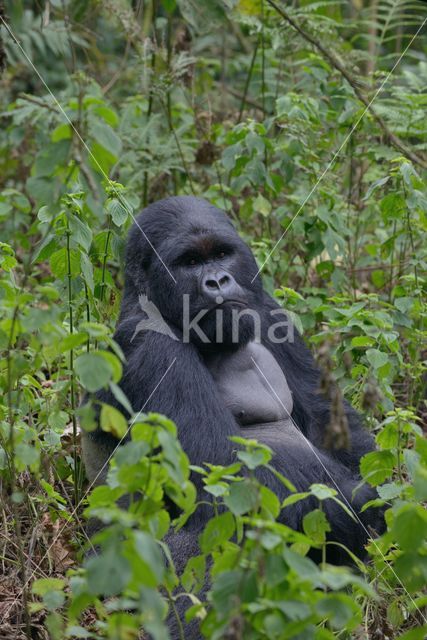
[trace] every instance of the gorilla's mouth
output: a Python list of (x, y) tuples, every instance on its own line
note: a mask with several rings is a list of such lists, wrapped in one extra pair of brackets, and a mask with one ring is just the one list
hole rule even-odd
[(225, 307), (226, 306), (232, 306), (234, 305), (242, 307), (247, 307), (248, 304), (247, 301), (239, 299), (226, 299), (222, 301), (213, 306), (212, 309), (221, 308)]

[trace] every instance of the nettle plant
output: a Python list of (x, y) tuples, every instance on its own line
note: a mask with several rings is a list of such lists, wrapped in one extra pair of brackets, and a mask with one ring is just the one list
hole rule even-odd
[[(133, 638), (141, 626), (156, 639), (167, 638), (166, 616), (175, 616), (179, 598), (190, 598), (193, 604), (187, 615), (188, 620), (197, 615), (202, 621), (202, 633), (209, 638), (223, 638), (227, 633), (244, 634), (244, 638), (281, 638), (303, 633), (304, 637), (333, 638), (336, 630), (351, 632), (360, 622), (362, 614), (358, 601), (364, 598), (377, 599), (374, 590), (364, 578), (365, 566), (354, 558), (363, 574), (357, 575), (347, 567), (332, 567), (323, 562), (318, 566), (305, 555), (312, 547), (324, 554), (329, 525), (322, 510), (323, 500), (335, 499), (347, 510), (335, 491), (323, 485), (313, 485), (308, 492), (297, 493), (289, 480), (279, 477), (290, 492), (282, 504), (274, 493), (256, 480), (256, 469), (263, 465), (279, 476), (269, 464), (273, 453), (267, 447), (243, 438), (234, 438), (238, 450), (236, 463), (228, 467), (212, 466), (192, 469), (202, 476), (205, 490), (212, 498), (212, 517), (199, 537), (200, 553), (189, 560), (181, 578), (177, 577), (167, 546), (167, 535), (172, 525), (176, 535), (197, 507), (195, 486), (189, 481), (190, 466), (176, 439), (176, 427), (168, 420), (156, 414), (134, 416), (129, 439), (114, 455), (106, 484), (92, 490), (85, 515), (103, 522), (104, 528), (92, 539), (98, 553), (86, 560), (83, 568), (69, 571), (67, 579), (40, 579), (33, 584), (33, 593), (40, 599), (32, 608), (48, 612), (47, 623), (53, 637), (88, 637), (87, 623), (91, 610), (96, 610), (96, 620), (90, 626), (90, 637), (116, 637), (117, 632)], [(313, 496), (319, 506), (304, 517), (303, 531), (299, 533), (276, 521), (281, 509)], [(172, 522), (163, 504), (166, 497), (180, 509), (180, 516)], [(124, 496), (131, 497), (129, 507), (121, 506)], [(210, 591), (198, 593), (208, 583)]]
[[(133, 638), (141, 627), (157, 639), (168, 638), (165, 621), (176, 616), (180, 598), (190, 598), (193, 604), (186, 618), (199, 617), (204, 637), (218, 639), (232, 633), (244, 638), (278, 638), (299, 636), (324, 639), (335, 638), (337, 632), (349, 635), (360, 623), (368, 602), (373, 618), (386, 615), (390, 628), (398, 628), (407, 621), (417, 620), (426, 598), (418, 593), (425, 583), (427, 567), (427, 515), (421, 504), (427, 497), (427, 445), (412, 411), (396, 410), (387, 416), (377, 437), (379, 450), (363, 457), (360, 470), (365, 481), (378, 487), (379, 498), (369, 504), (385, 505), (388, 531), (369, 545), (372, 562), (368, 565), (351, 556), (355, 568), (329, 566), (323, 559), (318, 566), (306, 554), (315, 548), (324, 559), (330, 527), (322, 509), (323, 500), (335, 500), (347, 511), (336, 491), (321, 484), (312, 485), (307, 492), (297, 493), (291, 482), (269, 467), (272, 454), (268, 447), (244, 438), (236, 438), (237, 462), (228, 467), (191, 468), (200, 475), (212, 502), (212, 516), (199, 538), (200, 553), (189, 560), (180, 579), (177, 575), (167, 545), (167, 535), (176, 535), (198, 507), (195, 486), (189, 481), (190, 465), (176, 438), (176, 427), (168, 420), (156, 414), (133, 416), (129, 440), (114, 454), (106, 484), (95, 488), (89, 497), (85, 516), (99, 520), (105, 527), (91, 540), (98, 554), (89, 556), (80, 570), (70, 570), (66, 579), (47, 578), (35, 581), (32, 592), (40, 600), (31, 607), (47, 612), (47, 624), (53, 638), (72, 637), (113, 638), (119, 633)], [(299, 533), (276, 521), (281, 511), (296, 502), (314, 497), (318, 506), (303, 519), (303, 530)], [(267, 466), (290, 491), (282, 504), (274, 493), (256, 480), (256, 469)], [(165, 497), (179, 508), (180, 516), (172, 522), (165, 506)], [(421, 626), (409, 637), (421, 640), (426, 627)], [(389, 595), (397, 592), (401, 595), (390, 604)], [(96, 622), (91, 612), (96, 610)]]

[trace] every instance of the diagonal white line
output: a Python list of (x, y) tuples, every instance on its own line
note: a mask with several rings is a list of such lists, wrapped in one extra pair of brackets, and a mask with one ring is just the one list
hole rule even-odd
[[(329, 471), (325, 466), (312, 444), (302, 432), (298, 425), (296, 423), (271, 384), (253, 357), (251, 356), (252, 361), (268, 385), (270, 389), (285, 411), (298, 432), (304, 441), (309, 447), (331, 481), (335, 486), (338, 492), (342, 497), (347, 506), (366, 533), (381, 556), (384, 562), (391, 571), (400, 584), (423, 619), (427, 624), (427, 619), (421, 611), (415, 602), (403, 583), (394, 570), (392, 566), (386, 559), (384, 555), (374, 539), (372, 539), (370, 534), (351, 504), (343, 493), (335, 480)], [(387, 585), (389, 583), (383, 578)]]
[(279, 245), (295, 220), (299, 215), (305, 205), (317, 188), (334, 163), (336, 159), (350, 138), (373, 103), (380, 93), (394, 71), (426, 23), (426, 18), (411, 39), (375, 93), (350, 131), (347, 135), (342, 143), (331, 159), (319, 178), (308, 194), (300, 205), (297, 211), (278, 240), (275, 244), (266, 258), (252, 279), (251, 283), (256, 279)]
[(78, 138), (101, 173), (110, 184), (119, 200), (123, 201), (130, 216), (165, 269), (176, 285), (175, 278), (146, 234), (137, 221), (132, 212), (132, 208), (124, 196), (111, 184), (111, 180), (100, 165), (97, 159), (91, 151), (75, 126), (64, 110), (59, 101), (51, 90), (38, 70), (21, 45), (13, 32), (2, 16), (0, 16), (1, 21), (13, 40), (19, 48), (31, 67), (38, 77), (47, 91), (53, 99), (57, 107), (73, 130)]
[[(143, 406), (137, 413), (131, 421), (127, 430), (123, 437), (119, 440), (116, 446), (99, 471), (76, 506), (70, 514), (69, 520), (71, 520), (86, 497), (96, 482), (102, 472), (108, 464), (116, 451), (128, 434), (131, 428), (144, 410), (150, 400), (161, 384), (172, 367), (178, 359), (175, 357), (170, 364), (158, 383), (148, 397)], [(30, 575), (21, 589), (3, 615), (3, 619), (5, 619), (14, 605), (18, 600), (26, 587), (29, 583), (37, 569), (41, 569), (41, 565), (52, 547), (63, 531), (68, 524), (68, 522), (66, 522), (55, 535), (50, 545), (41, 559), (33, 568)]]

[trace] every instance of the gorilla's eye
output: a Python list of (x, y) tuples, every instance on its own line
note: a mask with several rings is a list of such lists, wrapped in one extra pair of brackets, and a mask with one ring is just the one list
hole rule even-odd
[(225, 251), (220, 251), (219, 253), (218, 251), (217, 258), (221, 259), (225, 257)]

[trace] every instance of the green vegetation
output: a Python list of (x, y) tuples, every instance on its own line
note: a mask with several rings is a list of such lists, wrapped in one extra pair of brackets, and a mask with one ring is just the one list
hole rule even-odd
[[(172, 526), (181, 527), (195, 507), (195, 493), (173, 423), (160, 415), (143, 416), (132, 428), (132, 443), (116, 453), (108, 483), (89, 494), (80, 457), (78, 427), (93, 428), (93, 414), (78, 408), (81, 394), (109, 385), (126, 408), (119, 386), (123, 356), (112, 340), (120, 300), (124, 240), (134, 214), (149, 202), (171, 194), (198, 194), (227, 211), (257, 256), (266, 287), (276, 295), (350, 401), (364, 413), (379, 447), (362, 460), (361, 476), (379, 489), (379, 502), (386, 504), (387, 532), (369, 545), (369, 563), (352, 568), (316, 565), (305, 556), (312, 546), (323, 550), (328, 526), (321, 503), (336, 492), (317, 484), (310, 488), (319, 505), (305, 519), (301, 534), (275, 522), (281, 506), (276, 496), (256, 481), (252, 470), (270, 462), (270, 450), (248, 441), (234, 466), (202, 469), (207, 491), (228, 509), (212, 517), (201, 539), (201, 555), (191, 559), (180, 581), (194, 604), (190, 615), (203, 617), (203, 636), (214, 639), (381, 639), (421, 640), (427, 636), (427, 500), (426, 379), (427, 84), (426, 3), (415, 0), (292, 1), (273, 0), (91, 0), (7, 1), (2, 5), (0, 101), (2, 125), (0, 133), (0, 467), (1, 489), (0, 562), (0, 636), (5, 639), (136, 638), (142, 627), (157, 640), (168, 637), (164, 621), (167, 608), (174, 609), (175, 571), (164, 565), (170, 519), (162, 501), (165, 495), (179, 506), (182, 515)], [(85, 516), (91, 514), (109, 525), (99, 535), (100, 555), (83, 564)], [(122, 436), (129, 426), (120, 412), (104, 406), (101, 418), (103, 428)], [(115, 504), (117, 497), (145, 487), (127, 512)], [(212, 586), (206, 602), (195, 595), (208, 566)], [(308, 496), (294, 493), (286, 501), (288, 505)]]

